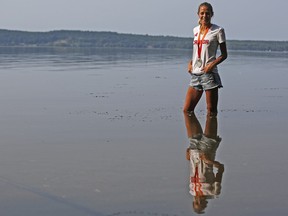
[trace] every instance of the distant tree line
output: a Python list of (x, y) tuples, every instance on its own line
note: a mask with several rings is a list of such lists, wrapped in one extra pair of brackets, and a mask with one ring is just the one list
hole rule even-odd
[[(122, 34), (114, 32), (77, 31), (64, 30), (44, 32), (32, 32), (24, 31), (4, 30), (0, 30), (0, 46), (5, 47), (26, 46), (41, 47), (45, 46), (52, 47), (58, 46), (63, 47), (78, 47), (121, 48), (133, 48), (177, 49), (191, 49), (192, 45), (192, 38), (185, 37), (163, 36), (140, 35), (132, 34)], [(288, 41), (268, 41), (228, 40), (227, 43), (228, 49), (233, 50), (242, 50), (265, 51), (288, 51)]]

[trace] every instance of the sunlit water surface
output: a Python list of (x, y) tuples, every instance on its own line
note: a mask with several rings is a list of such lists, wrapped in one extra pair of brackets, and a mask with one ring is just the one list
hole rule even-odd
[[(187, 63), (191, 54), (190, 51), (176, 50), (82, 49), (1, 48), (0, 53), (0, 189), (0, 215), (19, 216), (39, 216), (132, 215), (184, 216), (197, 214), (192, 204), (195, 199), (189, 188), (191, 163), (186, 159), (186, 150), (190, 144), (187, 136), (182, 107), (190, 77), (186, 70)], [(269, 53), (231, 52), (228, 58), (219, 68), (224, 88), (220, 90), (219, 113), (217, 121), (217, 133), (222, 139), (216, 152), (215, 161), (223, 164), (224, 170), (220, 184), (220, 191), (208, 198), (203, 195), (206, 204), (202, 211), (205, 215), (222, 216), (286, 215), (288, 211), (287, 190), (285, 185), (288, 179), (287, 167), (288, 91), (287, 79), (288, 53)], [(204, 132), (206, 126), (205, 101), (204, 96), (196, 109), (196, 116)]]

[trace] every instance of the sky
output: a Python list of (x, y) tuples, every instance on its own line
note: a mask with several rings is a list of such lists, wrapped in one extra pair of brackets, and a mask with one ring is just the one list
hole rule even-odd
[[(0, 0), (1, 5), (0, 10), (0, 29), (35, 31), (70, 30), (99, 31), (108, 31), (122, 33), (173, 36), (186, 37), (192, 37), (192, 28), (197, 25), (198, 16), (197, 15), (198, 5), (204, 1), (196, 0)], [(208, 0), (212, 5), (214, 9), (214, 16), (211, 22), (224, 27), (226, 34), (227, 40), (267, 40), (288, 41), (288, 30), (287, 26), (288, 14), (288, 0), (275, 0), (271, 1), (255, 0)]]

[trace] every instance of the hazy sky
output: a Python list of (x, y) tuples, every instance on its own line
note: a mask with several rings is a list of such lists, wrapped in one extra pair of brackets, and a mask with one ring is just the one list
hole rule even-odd
[[(36, 31), (65, 30), (113, 31), (124, 33), (179, 36), (190, 37), (192, 34), (192, 29), (197, 23), (197, 13), (198, 5), (204, 1), (192, 0), (0, 0), (1, 4), (0, 11), (0, 29)], [(227, 39), (276, 40), (288, 40), (288, 29), (287, 25), (288, 15), (288, 0), (275, 0), (271, 1), (255, 0), (210, 0), (209, 2), (213, 5), (215, 14), (212, 20), (212, 22), (225, 28)]]

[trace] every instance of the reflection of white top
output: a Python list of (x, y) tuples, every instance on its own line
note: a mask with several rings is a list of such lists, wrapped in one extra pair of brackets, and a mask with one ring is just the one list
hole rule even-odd
[[(192, 183), (189, 185), (190, 189), (190, 194), (193, 196), (204, 196), (211, 199), (216, 198), (219, 196), (221, 189), (221, 184), (218, 182), (216, 182), (212, 184), (204, 183), (203, 183), (200, 185), (194, 184)], [(200, 189), (198, 190), (193, 189), (195, 188), (199, 188), (201, 187), (201, 193), (200, 191)]]
[[(200, 68), (195, 65), (195, 63), (198, 57), (198, 35), (200, 31), (200, 26), (195, 27), (193, 30), (194, 37), (193, 46), (193, 58), (192, 56), (193, 64), (193, 69), (192, 73), (197, 74), (203, 73), (203, 67), (216, 59), (216, 55), (218, 47), (218, 45), (226, 41), (225, 33), (223, 28), (214, 24), (213, 23), (203, 41), (202, 49), (200, 57), (203, 63), (201, 67)], [(213, 70), (212, 72), (216, 73), (218, 72), (217, 65)], [(200, 41), (201, 41), (203, 36), (201, 33), (200, 37)]]
[[(192, 149), (190, 149), (190, 185), (189, 183), (190, 194), (194, 196), (207, 196), (213, 198), (220, 194), (221, 186), (220, 182), (215, 182), (215, 175), (213, 171), (213, 165), (211, 164), (205, 163), (205, 161), (200, 156), (204, 153), (200, 150)], [(215, 158), (211, 158), (212, 160)]]

